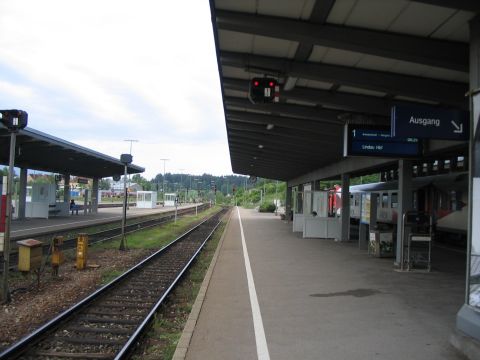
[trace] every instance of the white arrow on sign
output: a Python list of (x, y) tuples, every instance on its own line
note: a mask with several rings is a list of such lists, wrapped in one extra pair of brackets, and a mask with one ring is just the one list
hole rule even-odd
[(456, 122), (452, 120), (451, 122), (452, 124), (455, 128), (456, 129), (452, 131), (455, 133), (463, 133), (463, 124), (457, 125), (457, 123)]

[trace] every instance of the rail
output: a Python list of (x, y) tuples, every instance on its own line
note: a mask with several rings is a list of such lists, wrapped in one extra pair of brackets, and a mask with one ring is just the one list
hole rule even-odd
[[(194, 260), (205, 244), (217, 228), (226, 209), (223, 210), (202, 222), (182, 235), (123, 274), (62, 313), (0, 354), (0, 359), (13, 359), (25, 354), (26, 358), (42, 356), (48, 357), (63, 356), (81, 358), (124, 359), (128, 355), (162, 303)], [(89, 333), (91, 338), (76, 334)], [(100, 328), (94, 326), (101, 322)]]

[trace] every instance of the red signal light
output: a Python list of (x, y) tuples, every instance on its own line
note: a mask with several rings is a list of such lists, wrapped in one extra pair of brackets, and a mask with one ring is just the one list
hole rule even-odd
[(254, 83), (254, 86), (257, 86), (255, 87), (259, 86), (259, 81), (254, 81), (253, 85)]
[(274, 87), (274, 85), (275, 85), (273, 81), (270, 81), (269, 84), (270, 87)]

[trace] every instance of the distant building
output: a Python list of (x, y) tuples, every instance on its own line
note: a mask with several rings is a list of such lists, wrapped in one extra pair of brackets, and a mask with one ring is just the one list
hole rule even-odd
[[(123, 192), (124, 186), (124, 182), (122, 181), (114, 182), (116, 181), (111, 181), (111, 190), (114, 196), (115, 195), (121, 195)], [(127, 186), (130, 193), (135, 193), (138, 191), (142, 191), (143, 189), (141, 185), (132, 182), (129, 186), (127, 182)]]

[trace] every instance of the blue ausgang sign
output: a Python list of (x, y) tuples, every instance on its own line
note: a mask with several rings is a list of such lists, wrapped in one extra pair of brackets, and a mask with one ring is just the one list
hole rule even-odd
[(422, 142), (417, 138), (412, 137), (408, 138), (392, 138), (390, 128), (381, 126), (368, 126), (362, 125), (346, 124), (345, 129), (344, 156), (362, 156), (406, 158), (414, 157), (418, 157), (422, 155)]
[(391, 122), (391, 132), (393, 138), (414, 136), (418, 138), (440, 139), (451, 140), (469, 140), (469, 113), (465, 111), (441, 109), (427, 106), (406, 106), (402, 105), (392, 107)]

